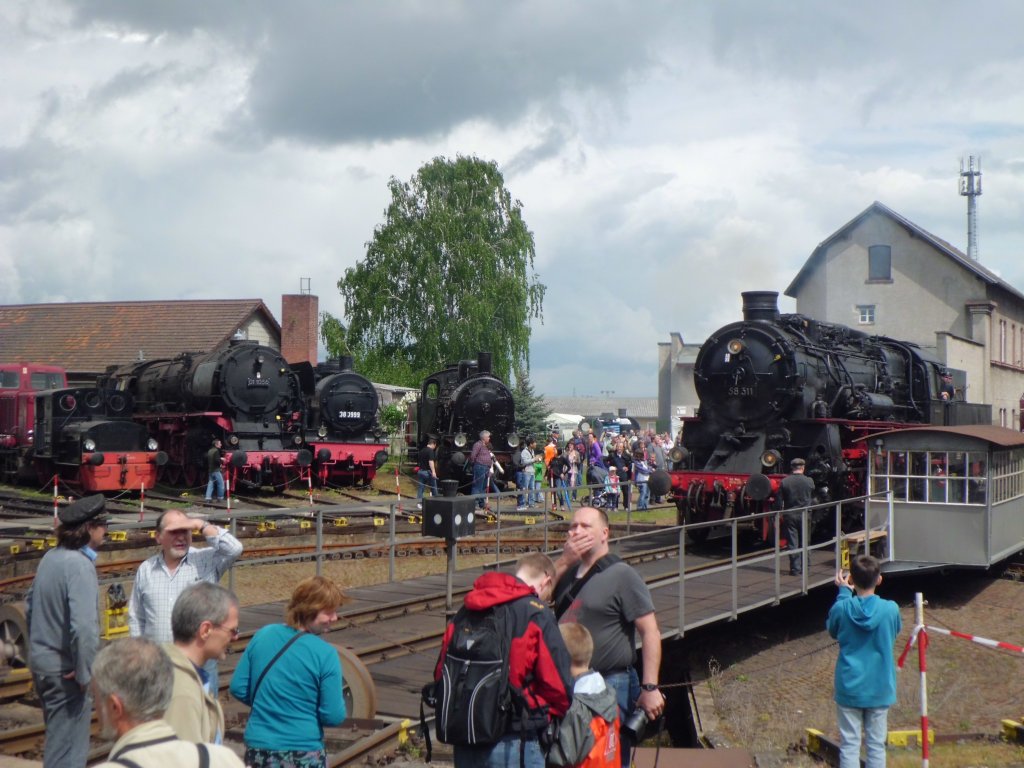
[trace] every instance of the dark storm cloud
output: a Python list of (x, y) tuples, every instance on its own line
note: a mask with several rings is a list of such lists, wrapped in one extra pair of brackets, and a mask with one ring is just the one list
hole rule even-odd
[(481, 119), (500, 125), (516, 121), (532, 106), (556, 99), (565, 89), (615, 91), (631, 76), (651, 65), (652, 38), (664, 31), (655, 21), (670, 7), (668, 3), (572, 2), (553, 5), (541, 0), (525, 2), (321, 2), (317, 0), (254, 4), (145, 3), (84, 0), (75, 6), (78, 24), (108, 24), (152, 35), (188, 35), (200, 29), (234, 41), (242, 53), (255, 57), (248, 99), (234, 121), (246, 144), (254, 135), (269, 139), (280, 137), (324, 144), (439, 135), (468, 120)]
[(95, 108), (102, 108), (121, 99), (129, 98), (144, 92), (169, 76), (180, 72), (180, 68), (174, 65), (167, 65), (159, 67), (144, 65), (139, 67), (122, 70), (107, 81), (92, 89), (89, 94), (89, 101)]

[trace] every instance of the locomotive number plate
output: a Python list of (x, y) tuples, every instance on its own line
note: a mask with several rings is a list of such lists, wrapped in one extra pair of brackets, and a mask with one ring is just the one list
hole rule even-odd
[(338, 418), (342, 419), (351, 418), (357, 419), (362, 417), (361, 412), (357, 411), (338, 411)]
[(733, 386), (728, 388), (727, 392), (729, 396), (753, 397), (757, 397), (757, 387), (752, 385), (748, 386)]

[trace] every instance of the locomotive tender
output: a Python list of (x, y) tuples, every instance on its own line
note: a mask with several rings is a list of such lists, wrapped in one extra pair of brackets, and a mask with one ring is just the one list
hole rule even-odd
[[(719, 328), (701, 347), (693, 369), (700, 406), (697, 416), (684, 420), (682, 447), (673, 450), (674, 469), (669, 472), (680, 524), (722, 519), (767, 510), (793, 458), (806, 459), (806, 474), (815, 481), (815, 504), (865, 494), (867, 447), (863, 439), (875, 433), (909, 425), (990, 423), (990, 407), (955, 401), (944, 365), (913, 343), (867, 334), (845, 326), (820, 322), (799, 314), (779, 315), (776, 292), (743, 292), (744, 319)], [(861, 519), (862, 509), (843, 510), (850, 523)], [(709, 528), (693, 530), (694, 538), (706, 538)]]
[(164, 479), (171, 484), (182, 483), (194, 488), (205, 482), (207, 471), (205, 457), (214, 437), (221, 438), (226, 452), (228, 478), (254, 486), (285, 487), (311, 465), (313, 456), (305, 446), (303, 427), (303, 405), (297, 376), (277, 350), (248, 340), (234, 339), (226, 348), (203, 354), (185, 353), (174, 358), (145, 361), (108, 371), (106, 378), (117, 390), (131, 394), (135, 402), (135, 419), (146, 426), (169, 456)]
[(457, 480), (462, 488), (468, 486), (472, 479), (472, 468), (468, 466), (468, 455), (482, 430), (491, 432), (491, 450), (502, 471), (496, 471), (495, 479), (499, 486), (512, 479), (512, 453), (521, 444), (515, 429), (515, 408), (512, 394), (506, 384), (491, 374), (491, 353), (479, 351), (477, 360), (463, 360), (429, 376), (423, 382), (419, 398), (410, 409), (410, 429), (407, 434), (411, 455), (425, 446), (429, 435), (438, 437), (437, 466), (439, 478)]
[(126, 394), (88, 386), (68, 387), (64, 370), (56, 366), (28, 363), (0, 364), (0, 458), (4, 479), (45, 484), (55, 477), (78, 493), (150, 489), (156, 484), (158, 469), (168, 458), (142, 426), (131, 421), (132, 401)]
[[(313, 367), (307, 365), (293, 366), (304, 374), (311, 368), (313, 388), (305, 387), (306, 446), (313, 455), (313, 466), (318, 483), (323, 486), (341, 483), (368, 485), (388, 457), (388, 445), (379, 421), (380, 397), (372, 382), (354, 370), (352, 357), (344, 356), (337, 360), (331, 360)], [(309, 380), (308, 376), (302, 375), (304, 382)]]

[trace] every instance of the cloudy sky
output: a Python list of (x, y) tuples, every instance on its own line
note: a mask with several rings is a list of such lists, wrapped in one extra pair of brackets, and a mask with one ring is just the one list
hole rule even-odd
[(739, 316), (741, 289), (783, 290), (818, 243), (876, 199), (965, 250), (965, 200), (956, 194), (960, 158), (970, 152), (983, 158), (984, 194), (979, 203), (981, 259), (1005, 279), (1024, 289), (1024, 49), (1024, 6), (1016, 0), (846, 3), (748, 0), (290, 0), (219, 1), (3, 0), (0, 20), (0, 303), (193, 298), (261, 298), (279, 316), (281, 294), (298, 292), (301, 277), (310, 277), (322, 309), (344, 315), (336, 280), (361, 257), (385, 210), (389, 176), (405, 180), (434, 156), (474, 155), (497, 161), (537, 240), (537, 272), (548, 290), (543, 323), (533, 327), (532, 380), (542, 394), (655, 395), (658, 344), (676, 330), (693, 343)]

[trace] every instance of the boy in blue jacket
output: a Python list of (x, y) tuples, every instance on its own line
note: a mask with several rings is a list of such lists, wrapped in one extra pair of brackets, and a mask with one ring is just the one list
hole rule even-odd
[(878, 597), (874, 591), (882, 580), (878, 559), (868, 555), (860, 555), (852, 558), (850, 574), (838, 571), (835, 581), (839, 589), (836, 600), (829, 612), (827, 626), (829, 633), (839, 644), (839, 653), (834, 676), (835, 697), (840, 737), (840, 768), (858, 768), (862, 730), (866, 741), (866, 768), (884, 768), (886, 764), (887, 712), (896, 699), (896, 679), (893, 649), (895, 639), (903, 626), (896, 602)]

